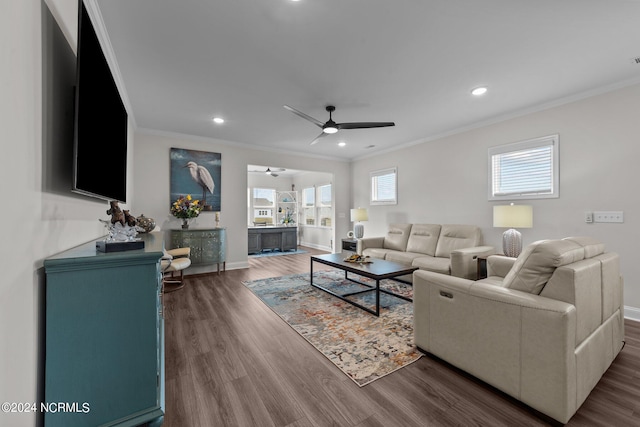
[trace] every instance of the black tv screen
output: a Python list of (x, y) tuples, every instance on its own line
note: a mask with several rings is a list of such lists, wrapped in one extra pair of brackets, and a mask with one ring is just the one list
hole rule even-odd
[(91, 21), (82, 0), (79, 0), (78, 38), (75, 105), (74, 142), (74, 168), (73, 191), (79, 193), (107, 200), (126, 202), (126, 196), (128, 116), (123, 102)]

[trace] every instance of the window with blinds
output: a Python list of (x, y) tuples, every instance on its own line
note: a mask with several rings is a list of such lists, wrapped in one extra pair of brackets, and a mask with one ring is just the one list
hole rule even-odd
[(559, 169), (558, 152), (559, 138), (557, 134), (530, 140), (489, 148), (489, 200), (552, 198), (559, 197)]
[(397, 168), (391, 168), (389, 169), (375, 171), (370, 173), (371, 185), (371, 190), (370, 205), (397, 204)]
[(319, 218), (319, 223), (318, 225), (326, 227), (332, 227), (332, 187), (330, 183), (326, 185), (322, 185), (318, 187), (317, 204), (317, 218)]
[(303, 189), (302, 196), (302, 225), (316, 225), (316, 217), (315, 213), (316, 199), (316, 191), (315, 187), (308, 187)]

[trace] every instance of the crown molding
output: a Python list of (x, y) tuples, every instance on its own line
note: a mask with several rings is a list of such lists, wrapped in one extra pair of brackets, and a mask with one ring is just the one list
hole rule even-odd
[(102, 15), (96, 0), (79, 0), (78, 7), (82, 1), (86, 8), (94, 27), (98, 39), (103, 50), (104, 54), (113, 76), (128, 114), (130, 124), (136, 129), (137, 125), (132, 107), (116, 57), (107, 31), (104, 22)]
[(312, 158), (324, 160), (335, 161), (343, 163), (351, 163), (349, 159), (328, 156), (318, 155), (278, 148), (271, 148), (248, 143), (238, 142), (188, 134), (167, 131), (144, 128), (136, 128), (135, 132), (143, 134), (171, 138), (204, 142), (209, 143), (213, 143), (256, 151), (291, 155), (306, 158)]
[(538, 105), (517, 110), (497, 116), (468, 125), (456, 128), (449, 131), (419, 139), (411, 142), (403, 143), (393, 147), (373, 153), (353, 158), (352, 161), (358, 161), (393, 152), (413, 146), (438, 140), (447, 137), (496, 124), (509, 120), (579, 101), (601, 95), (635, 85), (640, 84), (640, 77), (630, 79), (592, 89), (544, 103)]

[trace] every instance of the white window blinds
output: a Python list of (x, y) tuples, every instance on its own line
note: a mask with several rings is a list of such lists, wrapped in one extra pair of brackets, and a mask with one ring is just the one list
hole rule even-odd
[(543, 198), (558, 197), (558, 134), (531, 140), (489, 148), (489, 168), (490, 172), (489, 183), (489, 200)]
[(391, 168), (370, 173), (371, 183), (371, 195), (370, 202), (372, 205), (381, 204), (397, 204), (397, 168)]

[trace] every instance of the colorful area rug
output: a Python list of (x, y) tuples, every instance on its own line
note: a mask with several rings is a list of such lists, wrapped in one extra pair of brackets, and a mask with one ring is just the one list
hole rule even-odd
[[(413, 343), (413, 303), (385, 294), (380, 295), (381, 312), (377, 317), (309, 285), (309, 273), (258, 280), (242, 283), (248, 288), (304, 338), (331, 361), (357, 384), (362, 387), (419, 359), (421, 355)], [(314, 273), (314, 282), (342, 294), (356, 290), (363, 286), (344, 279), (344, 272), (327, 270)], [(391, 288), (395, 291), (412, 297), (412, 286), (389, 280), (381, 281), (381, 287)], [(368, 292), (357, 297), (359, 303), (369, 306), (375, 305), (375, 292)], [(371, 280), (355, 276), (358, 280), (375, 283)]]

